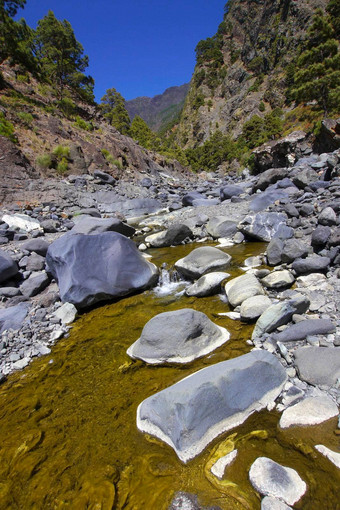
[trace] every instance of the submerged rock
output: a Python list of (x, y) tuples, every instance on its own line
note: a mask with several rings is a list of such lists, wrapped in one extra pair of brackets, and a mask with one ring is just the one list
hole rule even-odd
[(292, 507), (291, 507), (287, 505), (282, 501), (276, 498), (270, 496), (266, 496), (261, 502), (261, 510), (292, 510)]
[(133, 358), (137, 358), (151, 364), (176, 363), (187, 363), (192, 361), (209, 353), (226, 342), (230, 337), (229, 332), (225, 329), (214, 324), (204, 313), (189, 309), (183, 309), (175, 311), (161, 313), (152, 318), (144, 327), (140, 338), (127, 349), (127, 354)]
[(90, 306), (98, 302), (127, 295), (154, 285), (158, 277), (158, 271), (155, 265), (145, 260), (131, 240), (117, 232), (107, 232), (95, 235), (75, 234), (66, 234), (51, 244), (47, 253), (46, 260), (50, 271), (58, 283), (62, 301), (74, 304), (78, 309)]
[(208, 247), (200, 247), (195, 249), (188, 255), (175, 263), (175, 267), (180, 274), (191, 279), (195, 279), (199, 278), (205, 274), (210, 272), (222, 270), (230, 266), (231, 256), (222, 251), (217, 248), (206, 246)]
[(222, 282), (227, 279), (230, 275), (229, 273), (221, 272), (212, 272), (204, 275), (200, 278), (193, 284), (186, 288), (185, 293), (188, 296), (192, 296), (201, 297), (210, 296), (220, 292)]
[(249, 472), (249, 479), (254, 488), (263, 495), (278, 498), (282, 500), (289, 505), (293, 505), (305, 494), (307, 487), (305, 483), (294, 469), (283, 466), (266, 457), (259, 457), (252, 465)]
[(335, 452), (323, 445), (319, 444), (314, 447), (323, 455), (331, 461), (334, 465), (340, 469), (340, 453)]
[(243, 356), (216, 364), (199, 371), (143, 401), (139, 406), (137, 412), (137, 425), (140, 430), (157, 437), (171, 446), (182, 461), (186, 462), (196, 456), (218, 435), (244, 422), (250, 414), (264, 408), (275, 400), (281, 392), (287, 378), (285, 370), (279, 361), (271, 354), (266, 351), (255, 350)]

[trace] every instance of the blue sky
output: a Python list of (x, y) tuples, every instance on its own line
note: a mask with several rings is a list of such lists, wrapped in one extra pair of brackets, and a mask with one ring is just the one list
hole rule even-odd
[(25, 8), (19, 11), (17, 17), (24, 17), (31, 28), (36, 28), (37, 21), (46, 15), (49, 9), (53, 11), (58, 19), (67, 19), (71, 24), (78, 40), (84, 47), (85, 53), (90, 57), (90, 65), (86, 72), (92, 75), (96, 81), (95, 92), (98, 102), (108, 88), (115, 87), (127, 100), (139, 96), (153, 96), (162, 92), (168, 87), (182, 84), (190, 80), (195, 64), (195, 47), (198, 41), (214, 35), (219, 24), (223, 19), (223, 13), (226, 0), (51, 0), (28, 0)]

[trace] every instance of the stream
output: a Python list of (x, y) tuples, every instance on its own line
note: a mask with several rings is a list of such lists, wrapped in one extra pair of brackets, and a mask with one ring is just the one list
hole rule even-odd
[[(260, 509), (261, 498), (248, 482), (248, 470), (257, 457), (266, 456), (282, 464), (295, 468), (308, 487), (306, 494), (293, 508), (300, 509), (335, 510), (339, 508), (339, 473), (336, 467), (313, 448), (315, 444), (321, 443), (334, 450), (339, 449), (339, 437), (334, 434), (337, 422), (336, 418), (317, 426), (279, 429), (278, 424), (280, 414), (276, 411), (255, 413), (242, 425), (218, 437), (197, 457), (184, 465), (169, 446), (138, 431), (136, 424), (136, 409), (142, 400), (206, 366), (245, 354), (252, 349), (246, 342), (250, 337), (253, 327), (217, 314), (231, 310), (219, 295), (206, 298), (186, 297), (183, 293), (184, 283), (170, 281), (164, 270), (162, 286), (94, 309), (80, 316), (68, 337), (58, 341), (49, 355), (39, 358), (24, 370), (12, 374), (0, 388), (0, 509), (23, 509), (167, 510), (177, 490), (197, 494), (200, 505), (215, 505), (224, 510), (243, 509)], [(149, 366), (140, 361), (131, 361), (125, 351), (139, 336), (146, 322), (158, 313), (187, 307), (204, 312), (213, 322), (230, 330), (231, 340), (208, 356), (183, 366)], [(230, 436), (237, 443), (238, 455), (221, 480), (208, 473), (206, 467), (216, 447)], [(240, 267), (247, 257), (263, 253), (266, 245), (262, 243), (245, 243), (224, 249), (232, 256), (232, 267), (228, 271), (233, 277), (243, 273)], [(201, 244), (149, 250), (153, 263), (170, 269), (174, 262)], [(251, 432), (265, 429), (267, 438)]]

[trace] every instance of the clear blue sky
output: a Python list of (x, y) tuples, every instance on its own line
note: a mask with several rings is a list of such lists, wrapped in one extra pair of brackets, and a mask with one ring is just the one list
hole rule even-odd
[(24, 17), (30, 27), (36, 28), (37, 21), (46, 15), (49, 9), (53, 11), (58, 19), (67, 19), (71, 24), (78, 40), (83, 45), (85, 52), (90, 58), (90, 65), (86, 72), (92, 75), (96, 81), (95, 92), (98, 102), (108, 88), (115, 87), (127, 100), (140, 96), (153, 96), (162, 92), (168, 87), (190, 81), (195, 65), (195, 47), (199, 40), (209, 37), (215, 34), (220, 23), (223, 19), (223, 13), (226, 0), (50, 0), (28, 0), (25, 8), (19, 11), (17, 18)]

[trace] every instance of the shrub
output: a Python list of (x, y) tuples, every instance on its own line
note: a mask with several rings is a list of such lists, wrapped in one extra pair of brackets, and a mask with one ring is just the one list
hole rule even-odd
[(19, 112), (17, 115), (23, 125), (29, 128), (32, 124), (34, 119), (32, 115), (29, 113), (23, 112)]
[(18, 141), (15, 135), (15, 132), (13, 124), (7, 120), (2, 112), (0, 112), (0, 135), (4, 136), (10, 140), (15, 143)]
[(76, 117), (76, 122), (75, 122), (78, 127), (84, 130), (89, 131), (93, 131), (93, 126), (91, 122), (87, 122), (79, 116)]
[(53, 149), (53, 155), (57, 157), (58, 159), (63, 158), (69, 158), (70, 152), (70, 148), (66, 146), (59, 145)]
[(123, 166), (120, 160), (114, 158), (110, 152), (106, 149), (101, 149), (101, 152), (108, 163), (113, 165), (117, 167), (118, 169), (122, 169), (123, 167)]
[(47, 169), (52, 167), (52, 159), (50, 155), (51, 154), (44, 154), (42, 155), (37, 157), (36, 159), (36, 163), (39, 167)]
[(68, 118), (72, 117), (75, 114), (76, 110), (76, 106), (74, 102), (69, 98), (65, 97), (59, 101), (58, 102), (59, 107), (65, 115)]
[(64, 157), (58, 162), (57, 166), (57, 170), (58, 174), (64, 174), (68, 169), (68, 162), (66, 158)]
[(21, 82), (22, 83), (29, 83), (30, 80), (29, 75), (25, 74), (18, 74), (16, 77), (17, 81)]
[(264, 112), (265, 110), (265, 106), (262, 100), (259, 105), (259, 110), (260, 112)]

